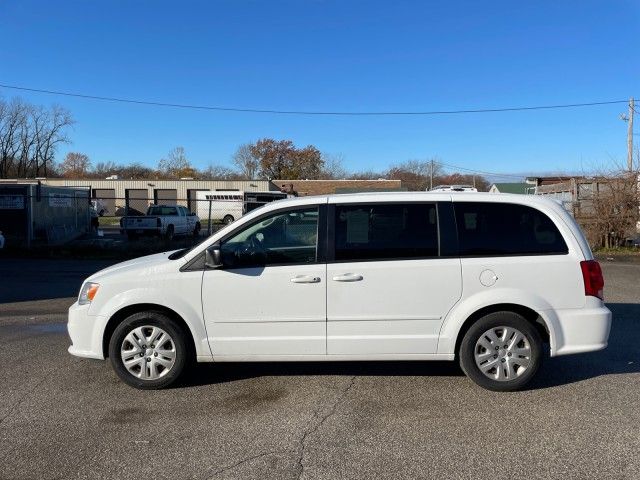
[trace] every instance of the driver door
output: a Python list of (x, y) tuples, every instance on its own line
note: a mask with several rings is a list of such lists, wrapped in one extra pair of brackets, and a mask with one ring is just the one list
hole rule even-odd
[(326, 206), (315, 204), (267, 213), (222, 240), (220, 247), (223, 264), (221, 268), (205, 271), (203, 275), (202, 294), (203, 311), (210, 344), (214, 356), (241, 357), (326, 354), (326, 266), (320, 240), (326, 233)]

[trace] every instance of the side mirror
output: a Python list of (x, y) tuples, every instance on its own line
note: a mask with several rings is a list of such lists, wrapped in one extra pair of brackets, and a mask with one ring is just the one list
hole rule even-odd
[(223, 265), (221, 251), (219, 245), (215, 245), (206, 250), (205, 255), (205, 264), (207, 268), (214, 269), (221, 267)]

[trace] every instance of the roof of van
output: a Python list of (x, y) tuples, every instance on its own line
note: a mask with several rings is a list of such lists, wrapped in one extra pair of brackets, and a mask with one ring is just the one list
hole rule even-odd
[(542, 203), (547, 204), (551, 200), (541, 195), (529, 195), (502, 193), (441, 191), (409, 191), (375, 192), (346, 193), (311, 196), (293, 197), (285, 199), (279, 200), (278, 205), (282, 202), (290, 202), (295, 203), (299, 202), (308, 203), (312, 200), (328, 199), (333, 201), (338, 200), (360, 200), (364, 199), (372, 201), (407, 200), (437, 200), (470, 201), (486, 201), (503, 202), (524, 204), (531, 203)]
[(402, 191), (398, 192), (369, 192), (342, 194), (333, 194), (313, 196), (292, 197), (265, 204), (260, 210), (265, 211), (276, 209), (286, 205), (311, 205), (315, 203), (347, 203), (397, 201), (418, 202), (422, 201), (485, 202), (508, 203), (530, 205), (553, 210), (561, 216), (570, 214), (558, 202), (541, 195), (530, 195), (477, 192), (445, 192), (423, 191)]

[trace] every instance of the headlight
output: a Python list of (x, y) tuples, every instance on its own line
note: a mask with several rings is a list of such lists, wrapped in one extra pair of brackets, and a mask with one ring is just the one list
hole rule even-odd
[(99, 288), (99, 284), (90, 282), (86, 282), (82, 287), (79, 295), (78, 302), (79, 305), (85, 305), (91, 303), (97, 293)]

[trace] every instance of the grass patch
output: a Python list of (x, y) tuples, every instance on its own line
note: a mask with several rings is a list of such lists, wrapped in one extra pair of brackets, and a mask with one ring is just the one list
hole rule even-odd
[(121, 217), (111, 216), (102, 216), (104, 217), (99, 217), (99, 225), (100, 227), (107, 226), (119, 226), (119, 224)]
[(635, 255), (640, 256), (640, 247), (610, 247), (608, 248), (600, 248), (594, 250), (594, 254), (602, 256), (624, 256)]

